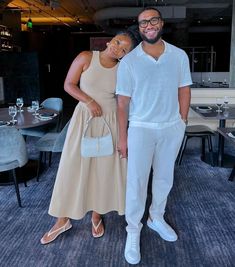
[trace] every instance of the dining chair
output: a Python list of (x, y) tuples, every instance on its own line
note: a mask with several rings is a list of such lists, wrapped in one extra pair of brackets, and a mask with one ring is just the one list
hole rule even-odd
[(54, 97), (50, 97), (52, 98), (48, 98), (43, 101), (40, 106), (43, 108), (48, 109), (52, 109), (58, 112), (59, 114), (58, 113), (57, 119), (55, 123), (49, 123), (51, 124), (45, 126), (41, 126), (30, 128), (24, 129), (20, 129), (21, 134), (25, 136), (29, 136), (40, 137), (44, 136), (46, 133), (51, 132), (57, 132), (61, 130), (61, 126), (63, 114), (63, 100), (60, 98)]
[(60, 98), (55, 97), (51, 97), (44, 100), (41, 104), (42, 107), (48, 109), (53, 109), (60, 113), (59, 114), (57, 117), (57, 121), (55, 129), (56, 131), (57, 132), (61, 130), (62, 119), (63, 115), (63, 100)]
[(69, 120), (61, 131), (62, 132), (51, 133), (47, 133), (36, 142), (35, 146), (40, 153), (39, 155), (38, 164), (37, 176), (36, 180), (39, 181), (39, 175), (41, 167), (42, 160), (43, 154), (50, 152), (49, 153), (49, 168), (51, 165), (51, 161), (52, 153), (61, 152), (62, 152), (67, 132), (69, 126), (70, 120)]
[(208, 140), (207, 141), (209, 152), (211, 165), (214, 166), (213, 152), (212, 137), (214, 134), (213, 130), (208, 127), (209, 126), (201, 125), (189, 125), (191, 126), (186, 126), (185, 134), (183, 139), (182, 144), (180, 148), (176, 162), (177, 165), (180, 165), (182, 163), (182, 159), (187, 145), (188, 139), (193, 138), (201, 138), (201, 157), (204, 161), (206, 152), (205, 153), (206, 142), (204, 141)]
[(19, 131), (14, 127), (5, 126), (0, 128), (0, 145), (1, 149), (0, 156), (0, 172), (11, 171), (12, 171), (13, 181), (19, 206), (22, 207), (21, 202), (20, 194), (19, 190), (18, 181), (16, 174), (16, 168), (19, 168), (25, 165), (28, 161), (28, 155), (24, 138), (23, 137)]

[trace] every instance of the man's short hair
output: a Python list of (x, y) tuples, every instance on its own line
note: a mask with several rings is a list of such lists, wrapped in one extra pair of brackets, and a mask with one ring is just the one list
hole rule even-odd
[(138, 14), (138, 18), (140, 14), (145, 11), (150, 10), (154, 10), (158, 12), (159, 14), (159, 16), (162, 20), (162, 15), (160, 11), (155, 7), (148, 6), (148, 7), (143, 8), (143, 10)]

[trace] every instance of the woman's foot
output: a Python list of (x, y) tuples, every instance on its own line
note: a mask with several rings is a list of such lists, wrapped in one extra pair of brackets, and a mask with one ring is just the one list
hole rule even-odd
[(103, 221), (101, 217), (98, 213), (93, 212), (91, 221), (92, 223), (92, 234), (94, 238), (98, 238), (103, 236), (104, 234), (104, 226)]
[(45, 233), (43, 237), (41, 238), (40, 243), (44, 245), (49, 243), (55, 240), (59, 235), (68, 230), (72, 228), (72, 224), (71, 224), (69, 219), (67, 218), (60, 218), (62, 219), (58, 219), (55, 225), (51, 228), (49, 232)]

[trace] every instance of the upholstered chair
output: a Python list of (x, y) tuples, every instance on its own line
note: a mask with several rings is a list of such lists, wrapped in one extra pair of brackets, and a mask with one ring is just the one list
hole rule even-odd
[(28, 156), (25, 141), (23, 137), (19, 131), (16, 128), (8, 126), (0, 127), (0, 172), (11, 171), (13, 176), (13, 180), (15, 187), (18, 203), (21, 208), (21, 202), (19, 189), (18, 182), (16, 175), (16, 168), (24, 166), (28, 161)]
[(48, 133), (46, 134), (37, 141), (35, 145), (37, 149), (38, 149), (40, 153), (38, 162), (37, 181), (39, 181), (39, 175), (41, 167), (42, 160), (43, 154), (50, 152), (49, 153), (49, 166), (51, 165), (51, 161), (52, 153), (57, 152), (62, 152), (62, 151), (66, 136), (70, 121), (68, 121), (64, 127), (61, 131), (61, 132), (52, 133)]

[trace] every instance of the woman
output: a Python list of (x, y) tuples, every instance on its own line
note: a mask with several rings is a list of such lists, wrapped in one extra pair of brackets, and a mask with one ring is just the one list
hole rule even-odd
[(92, 234), (94, 238), (101, 237), (104, 233), (104, 227), (101, 215), (111, 211), (117, 211), (120, 215), (124, 214), (125, 187), (126, 179), (126, 159), (121, 159), (116, 149), (111, 156), (101, 157), (83, 158), (80, 153), (81, 141), (82, 136), (85, 125), (90, 116), (94, 117), (89, 128), (90, 133), (95, 136), (99, 136), (103, 134), (105, 128), (101, 116), (103, 116), (111, 129), (114, 146), (116, 148), (117, 142), (117, 125), (115, 93), (116, 75), (118, 61), (136, 45), (134, 36), (128, 31), (117, 34), (107, 45), (106, 49), (102, 52), (94, 51), (85, 51), (80, 53), (74, 60), (68, 72), (64, 85), (65, 91), (80, 102), (76, 107), (71, 120), (63, 150), (50, 205), (49, 214), (57, 218), (55, 225), (41, 239), (41, 244), (47, 244), (53, 241), (62, 233), (70, 229), (72, 226), (70, 219), (82, 219), (88, 211), (92, 211)]

